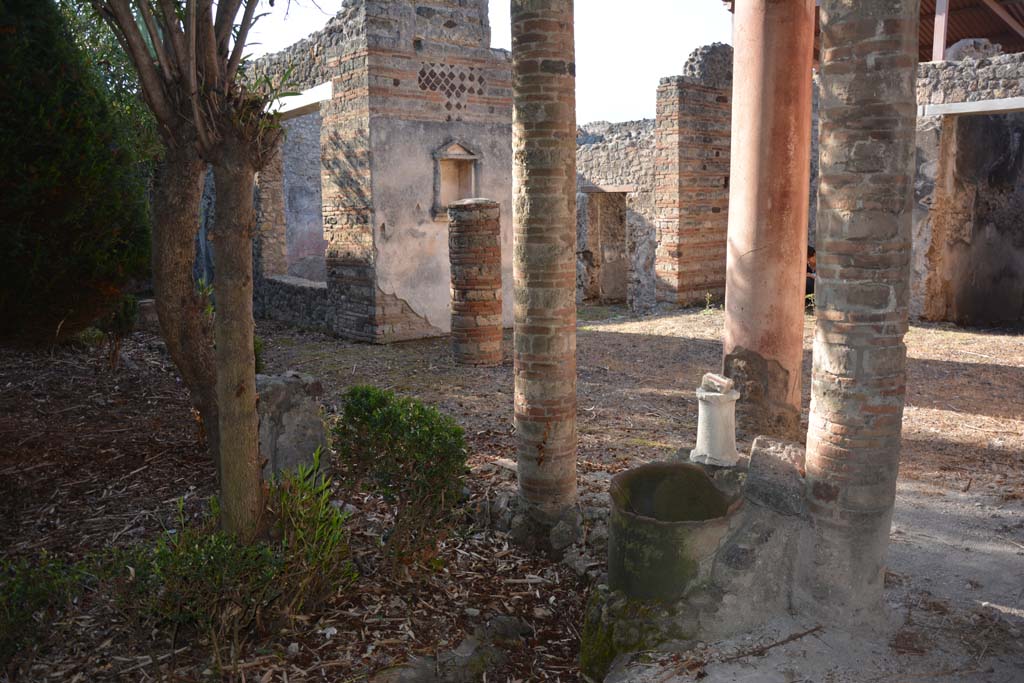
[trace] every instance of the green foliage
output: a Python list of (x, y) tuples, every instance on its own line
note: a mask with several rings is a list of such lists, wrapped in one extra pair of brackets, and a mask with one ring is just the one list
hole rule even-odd
[(269, 501), (273, 519), (273, 539), (246, 544), (214, 528), (218, 512), (216, 499), (211, 504), (213, 514), (205, 524), (190, 526), (179, 512), (178, 530), (164, 534), (154, 546), (114, 552), (105, 557), (99, 574), (115, 581), (120, 608), (140, 633), (158, 632), (172, 638), (185, 629), (208, 639), (214, 659), (223, 670), (227, 658), (235, 659), (252, 637), (266, 632), (281, 619), (318, 606), (333, 593), (351, 586), (357, 576), (350, 558), (347, 516), (330, 503), (330, 482), (319, 472), (319, 452), (313, 465), (287, 475), (270, 486)]
[(4, 0), (0, 5), (0, 87), (4, 93), (4, 106), (0, 108), (0, 212), (3, 221), (0, 240), (0, 338), (25, 343), (53, 342), (73, 335), (111, 308), (128, 278), (144, 272), (148, 261), (149, 221), (145, 175), (133, 148), (132, 133), (115, 111), (101, 83), (73, 41), (53, 0)]
[(333, 429), (334, 443), (349, 481), (379, 493), (398, 504), (395, 523), (388, 540), (388, 551), (396, 561), (431, 553), (447, 527), (453, 507), (460, 498), (467, 454), (463, 431), (452, 418), (416, 400), (397, 396), (391, 392), (368, 386), (356, 386), (345, 392), (343, 415)]
[(279, 578), (283, 565), (281, 556), (268, 544), (242, 544), (227, 534), (203, 526), (191, 527), (182, 521), (178, 530), (164, 534), (153, 547), (126, 551), (107, 560), (128, 573), (118, 592), (120, 608), (141, 633), (162, 632), (173, 636), (186, 629), (208, 639), (215, 659), (222, 668), (224, 653), (236, 653), (251, 634), (260, 631), (272, 605), (280, 593)]
[(79, 569), (43, 554), (36, 563), (25, 560), (0, 560), (0, 671), (12, 667), (24, 648), (34, 641), (43, 628), (50, 623), (56, 612), (68, 604), (80, 585), (82, 576)]
[(263, 360), (264, 343), (261, 337), (254, 335), (254, 341), (255, 370), (256, 374), (262, 374), (265, 368)]
[(300, 466), (296, 474), (287, 473), (271, 487), (270, 505), (275, 517), (275, 535), (280, 537), (284, 561), (284, 575), (289, 594), (287, 607), (290, 612), (298, 612), (316, 605), (333, 592), (351, 584), (356, 579), (356, 571), (349, 558), (349, 536), (345, 524), (348, 516), (330, 503), (330, 480), (322, 475), (320, 469), (320, 452), (318, 448), (312, 466)]
[(160, 156), (163, 149), (155, 120), (141, 95), (141, 88), (136, 70), (131, 60), (110, 29), (91, 7), (88, 0), (58, 0), (59, 9), (75, 43), (84, 55), (88, 66), (103, 85), (108, 94), (113, 114), (118, 118), (126, 132), (125, 143), (131, 145), (139, 159), (146, 161), (154, 160)]

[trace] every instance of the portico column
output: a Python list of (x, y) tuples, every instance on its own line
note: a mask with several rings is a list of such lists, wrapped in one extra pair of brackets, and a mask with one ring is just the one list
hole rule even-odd
[(741, 393), (739, 426), (752, 433), (796, 438), (800, 416), (802, 346), (804, 319), (812, 90), (812, 69), (815, 17), (815, 0), (741, 0), (735, 5), (732, 128), (724, 347), (724, 370)]
[(880, 615), (886, 552), (895, 498), (906, 380), (904, 336), (907, 326), (915, 154), (918, 0), (823, 0), (821, 14), (822, 30), (820, 131), (821, 173), (817, 230), (817, 307), (810, 420), (806, 461), (807, 499), (814, 530), (800, 559), (797, 602), (824, 619), (859, 622)]
[(576, 497), (576, 166), (575, 75), (573, 21), (573, 0), (511, 0), (514, 114), (513, 119), (513, 153), (514, 297), (515, 335), (514, 346), (515, 422), (519, 492), (531, 519), (543, 525), (553, 525), (575, 507)]

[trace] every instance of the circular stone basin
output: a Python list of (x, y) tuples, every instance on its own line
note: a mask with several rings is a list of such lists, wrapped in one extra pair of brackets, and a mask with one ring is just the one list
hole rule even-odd
[(740, 506), (740, 500), (731, 498), (719, 490), (701, 467), (687, 463), (649, 463), (618, 474), (611, 479), (611, 509), (609, 533), (609, 587), (639, 600), (670, 601), (680, 598), (699, 575), (701, 564), (713, 555), (728, 530), (730, 517)]

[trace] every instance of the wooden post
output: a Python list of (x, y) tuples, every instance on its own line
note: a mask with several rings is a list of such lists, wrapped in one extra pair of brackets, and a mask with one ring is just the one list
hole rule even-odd
[(934, 24), (933, 40), (932, 61), (943, 61), (946, 45), (949, 8), (949, 0), (937, 0)]

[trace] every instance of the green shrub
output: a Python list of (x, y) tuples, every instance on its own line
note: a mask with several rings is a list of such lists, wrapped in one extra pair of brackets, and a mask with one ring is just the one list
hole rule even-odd
[(118, 566), (103, 573), (122, 576), (118, 593), (118, 604), (141, 633), (163, 632), (169, 636), (188, 631), (208, 639), (215, 660), (222, 669), (225, 653), (237, 653), (251, 635), (261, 631), (281, 590), (279, 582), (283, 561), (273, 547), (265, 543), (244, 544), (210, 526), (191, 526), (181, 523), (174, 533), (165, 533), (153, 547), (138, 548), (114, 555), (108, 561)]
[(467, 454), (463, 431), (453, 419), (418, 401), (397, 396), (391, 392), (368, 386), (356, 386), (345, 392), (343, 415), (333, 429), (334, 444), (349, 481), (356, 486), (363, 486), (393, 501), (397, 507), (395, 522), (386, 544), (393, 559), (404, 560), (432, 552), (448, 525), (453, 507), (460, 498)]
[(5, 0), (0, 6), (0, 87), (5, 95), (0, 114), (0, 272), (0, 340), (24, 343), (51, 343), (71, 336), (111, 309), (129, 277), (145, 272), (149, 246), (149, 222), (145, 172), (135, 156), (135, 144), (123, 118), (117, 115), (102, 84), (70, 36), (53, 0)]
[(36, 563), (25, 560), (0, 560), (0, 671), (12, 668), (25, 647), (36, 639), (44, 627), (51, 623), (55, 613), (68, 604), (81, 582), (82, 574), (78, 568), (43, 554)]
[(345, 524), (348, 516), (330, 503), (330, 481), (320, 473), (320, 451), (318, 450), (311, 466), (300, 466), (296, 474), (286, 472), (282, 478), (271, 486), (270, 506), (275, 518), (275, 535), (280, 538), (284, 562), (285, 583), (288, 587), (287, 608), (288, 612), (298, 612), (317, 605), (331, 593), (350, 585), (356, 578), (355, 568), (349, 558), (349, 535)]
[(245, 544), (215, 529), (216, 510), (205, 524), (189, 525), (179, 512), (179, 529), (162, 536), (154, 546), (110, 553), (98, 573), (115, 583), (119, 606), (140, 633), (161, 632), (170, 637), (186, 629), (208, 639), (215, 662), (224, 670), (227, 658), (234, 661), (253, 637), (266, 633), (279, 621), (321, 604), (330, 594), (349, 587), (357, 576), (350, 557), (345, 514), (330, 504), (330, 482), (319, 473), (319, 453), (314, 465), (285, 476), (270, 486), (269, 498), (274, 534), (271, 540)]

